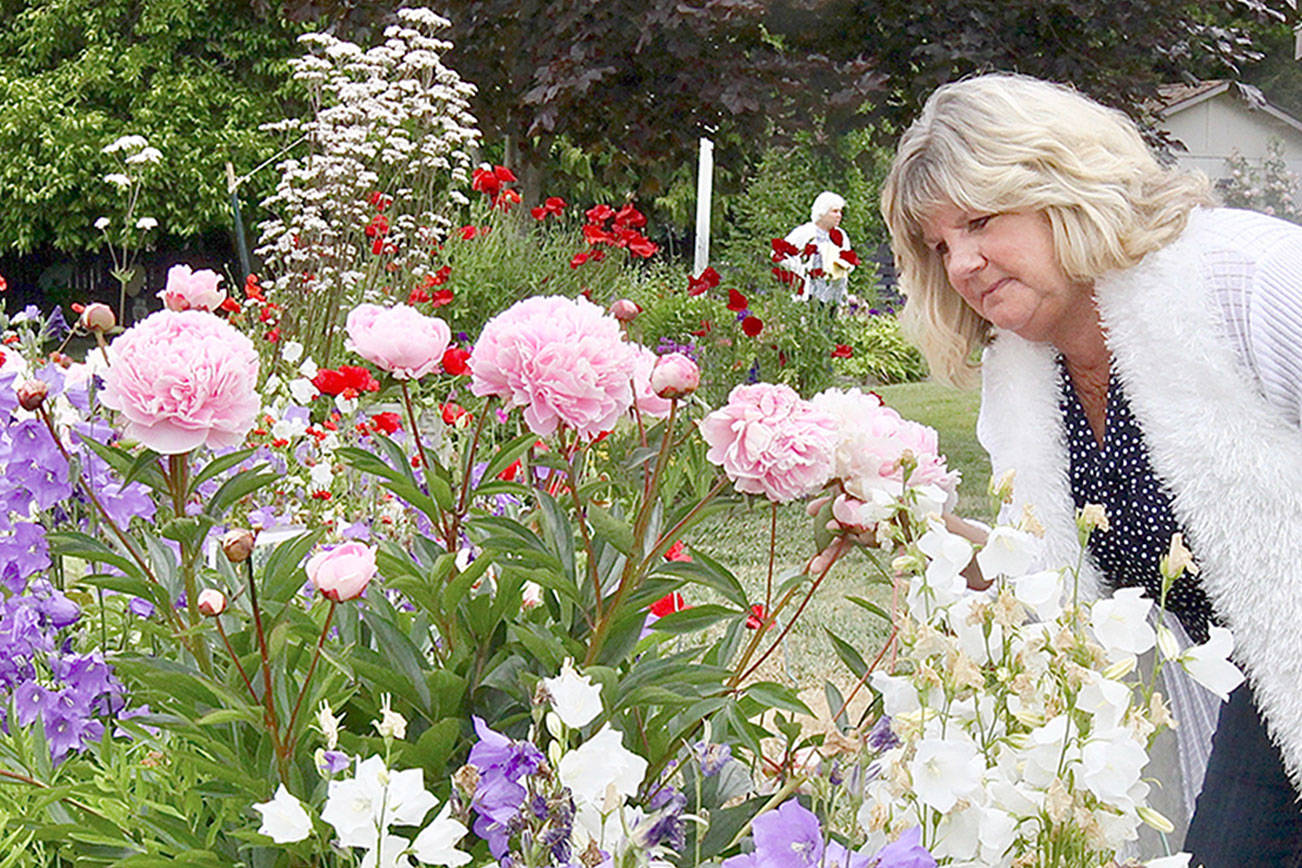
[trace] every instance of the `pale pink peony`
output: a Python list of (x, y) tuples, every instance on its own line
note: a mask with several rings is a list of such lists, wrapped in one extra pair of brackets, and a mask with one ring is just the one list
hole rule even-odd
[(315, 588), (329, 599), (338, 602), (354, 599), (362, 593), (376, 573), (376, 550), (357, 542), (350, 542), (317, 553), (307, 561), (305, 569), (309, 579)]
[(651, 389), (658, 395), (664, 398), (682, 398), (695, 392), (699, 385), (700, 371), (695, 361), (683, 354), (675, 352), (660, 357), (651, 375)]
[(178, 264), (169, 269), (164, 290), (157, 293), (157, 297), (163, 300), (167, 309), (174, 311), (198, 310), (209, 311), (216, 310), (227, 298), (226, 291), (217, 287), (223, 278), (214, 271), (207, 269), (193, 271), (188, 265)]
[(564, 424), (588, 439), (610, 430), (633, 403), (632, 381), (637, 363), (631, 345), (624, 341), (620, 324), (589, 301), (559, 297), (533, 297), (517, 303), (486, 323), (469, 361), (472, 392), (479, 396), (496, 395), (509, 407), (524, 407), (524, 421), (534, 433), (545, 437)]
[(733, 388), (726, 405), (705, 417), (700, 424), (701, 434), (710, 448), (706, 459), (722, 467), (741, 492), (766, 495), (770, 500), (780, 503), (808, 495), (822, 487), (830, 479), (837, 431), (833, 418), (803, 399), (787, 385), (760, 383)]
[(158, 311), (114, 339), (108, 350), (110, 365), (104, 372), (103, 405), (120, 412), (125, 420), (125, 435), (162, 454), (180, 454), (206, 444), (211, 447), (238, 447), (253, 424), (261, 404), (257, 389), (259, 361), (251, 340), (214, 314), (195, 310), (182, 312)]
[(957, 476), (947, 471), (944, 457), (939, 454), (936, 432), (932, 429), (901, 417), (896, 411), (884, 405), (876, 394), (854, 390), (829, 389), (812, 398), (812, 403), (835, 419), (838, 428), (833, 475), (852, 498), (868, 503), (875, 502), (874, 492), (882, 492), (895, 498), (904, 492), (904, 476), (900, 461), (905, 450), (911, 450), (918, 467), (909, 475), (909, 486), (936, 484), (952, 494), (956, 488)]
[(668, 416), (672, 402), (656, 394), (652, 386), (653, 371), (659, 358), (654, 352), (644, 346), (632, 345), (636, 361), (636, 367), (633, 378), (635, 405), (642, 416), (664, 418)]
[(444, 321), (436, 317), (425, 316), (412, 307), (402, 304), (387, 308), (368, 303), (359, 305), (349, 313), (346, 323), (348, 335), (347, 348), (400, 379), (417, 379), (438, 369), (451, 338), (450, 329)]

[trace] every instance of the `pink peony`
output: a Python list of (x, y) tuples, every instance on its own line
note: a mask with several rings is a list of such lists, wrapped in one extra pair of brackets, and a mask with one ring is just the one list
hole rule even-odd
[(651, 389), (658, 395), (664, 398), (680, 398), (690, 395), (699, 387), (700, 371), (695, 361), (683, 354), (674, 352), (667, 354), (659, 358), (651, 375)]
[(559, 297), (533, 297), (517, 303), (486, 323), (470, 359), (473, 393), (479, 396), (496, 395), (509, 407), (524, 407), (524, 421), (535, 434), (549, 436), (561, 425), (569, 426), (588, 439), (610, 430), (634, 402), (631, 384), (636, 366), (635, 353), (624, 339), (619, 323), (589, 301)]
[(780, 503), (808, 495), (822, 487), (830, 478), (837, 430), (832, 417), (805, 401), (788, 385), (760, 383), (733, 388), (727, 405), (705, 417), (700, 424), (701, 434), (710, 448), (706, 459), (722, 467), (740, 491), (766, 495), (770, 500)]
[(403, 304), (387, 308), (372, 304), (360, 304), (348, 314), (346, 325), (348, 335), (347, 348), (400, 379), (417, 379), (438, 369), (451, 338), (450, 329), (442, 319), (423, 315), (413, 308)]
[(653, 371), (656, 367), (659, 357), (648, 348), (638, 345), (633, 345), (636, 361), (636, 367), (633, 378), (634, 397), (636, 406), (641, 415), (659, 418), (667, 418), (671, 407), (671, 401), (656, 394), (652, 386)]
[(177, 264), (169, 269), (164, 289), (156, 295), (164, 301), (167, 309), (173, 311), (199, 310), (208, 311), (216, 310), (227, 298), (227, 291), (217, 288), (223, 277), (210, 269), (194, 271), (187, 265)]
[(812, 398), (812, 403), (835, 419), (838, 428), (833, 474), (851, 497), (863, 502), (875, 502), (874, 491), (896, 498), (904, 492), (904, 476), (900, 461), (906, 449), (912, 453), (917, 466), (908, 479), (910, 487), (936, 483), (951, 495), (957, 487), (957, 475), (947, 471), (944, 457), (939, 454), (937, 435), (933, 429), (903, 418), (894, 410), (885, 406), (876, 394), (854, 390), (829, 389)]
[(108, 349), (110, 365), (104, 374), (103, 404), (124, 415), (125, 435), (162, 454), (180, 454), (206, 444), (212, 447), (238, 447), (253, 424), (261, 405), (257, 389), (259, 360), (251, 340), (216, 315), (196, 310), (181, 312), (162, 310), (150, 316), (116, 338)]
[(376, 553), (374, 549), (357, 542), (349, 542), (317, 553), (308, 560), (305, 566), (306, 573), (313, 586), (327, 598), (337, 602), (354, 599), (362, 593), (376, 573)]

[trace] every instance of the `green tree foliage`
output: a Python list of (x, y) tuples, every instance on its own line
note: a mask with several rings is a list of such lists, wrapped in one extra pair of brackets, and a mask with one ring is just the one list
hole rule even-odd
[[(0, 70), (0, 187), (0, 246), (23, 253), (46, 244), (67, 252), (98, 247), (101, 239), (92, 224), (98, 217), (119, 215), (125, 208), (119, 189), (101, 180), (114, 164), (100, 149), (124, 134), (141, 134), (164, 156), (142, 196), (136, 213), (157, 218), (164, 235), (189, 236), (231, 226), (224, 163), (230, 159), (239, 173), (247, 172), (276, 150), (275, 139), (258, 132), (258, 125), (293, 110), (285, 94), (285, 58), (300, 51), (294, 41), (296, 27), (231, 0), (0, 0), (0, 55), (6, 59)], [(270, 173), (244, 191), (253, 203), (275, 180)]]

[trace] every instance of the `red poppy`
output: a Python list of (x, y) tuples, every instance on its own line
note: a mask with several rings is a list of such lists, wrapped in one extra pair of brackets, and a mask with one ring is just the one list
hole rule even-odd
[(699, 295), (719, 285), (720, 277), (718, 273), (713, 267), (707, 266), (699, 276), (693, 277), (689, 275), (688, 280), (688, 286), (689, 294), (694, 296)]
[(366, 226), (364, 231), (367, 237), (382, 237), (388, 234), (390, 227), (388, 220), (383, 214), (376, 214)]
[(757, 337), (763, 330), (764, 326), (761, 320), (753, 314), (743, 319), (741, 325), (743, 332), (750, 337)]
[(267, 341), (275, 343), (280, 341), (280, 331), (278, 325), (265, 333), (264, 337)]
[(241, 304), (232, 297), (228, 297), (219, 305), (220, 309), (228, 312), (229, 313), (237, 313), (241, 311)]
[(784, 368), (788, 362), (788, 358), (784, 350), (778, 350), (777, 357), (780, 368)]
[(614, 244), (618, 240), (615, 235), (605, 230), (601, 225), (593, 223), (583, 225), (582, 232), (585, 243), (590, 245), (603, 244)]
[(673, 543), (663, 556), (667, 561), (692, 562), (691, 556), (685, 552), (685, 544), (680, 540)]
[(771, 272), (781, 283), (790, 285), (794, 283), (796, 279), (796, 275), (792, 272), (782, 268), (774, 267)]
[(712, 326), (709, 320), (702, 319), (700, 328), (691, 332), (694, 336), (702, 337), (706, 336), (711, 331)]
[(453, 402), (449, 402), (442, 405), (441, 412), (442, 418), (445, 424), (449, 425), (453, 425), (461, 418), (468, 415), (468, 411), (459, 405)]
[(608, 220), (615, 215), (614, 211), (609, 205), (603, 204), (599, 204), (585, 211), (585, 215), (590, 222), (600, 224)]
[(860, 260), (857, 254), (851, 249), (840, 251), (839, 258), (852, 266), (856, 266), (860, 265)]
[(410, 291), (407, 303), (413, 306), (417, 304), (430, 301), (430, 296), (426, 290), (422, 287), (418, 287)]
[(646, 225), (646, 217), (640, 212), (629, 202), (621, 208), (615, 215), (615, 224), (619, 226), (640, 227)]
[(498, 474), (497, 478), (506, 481), (513, 481), (521, 469), (521, 461), (517, 459), (506, 468)]
[(244, 287), (244, 291), (246, 298), (255, 300), (264, 301), (266, 300), (256, 274), (247, 275)]
[(843, 244), (844, 236), (839, 228), (832, 228), (829, 232), (829, 239), (835, 244), (839, 246)]
[(766, 613), (764, 605), (760, 603), (752, 604), (744, 626), (748, 629), (759, 629), (763, 623), (766, 617)]
[(555, 196), (545, 198), (543, 208), (548, 212), (556, 215), (560, 214), (567, 204), (563, 198)]
[(641, 235), (637, 235), (636, 237), (628, 242), (628, 248), (631, 253), (642, 258), (649, 258), (655, 254), (658, 250), (658, 245)]
[(433, 307), (439, 307), (444, 306), (452, 302), (454, 297), (454, 293), (452, 289), (445, 288), (437, 291), (431, 296), (431, 300)]
[(743, 294), (734, 289), (728, 289), (729, 299), (727, 306), (728, 309), (735, 312), (739, 312), (748, 308), (748, 300)]
[(394, 434), (401, 426), (400, 416), (394, 412), (382, 412), (373, 416), (371, 422), (376, 431), (380, 431), (386, 434)]
[(575, 255), (570, 261), (571, 268), (577, 268), (584, 264), (590, 259), (590, 252), (582, 252)]
[(6, 279), (2, 276), (0, 276), (0, 292), (4, 292), (7, 291), (8, 285)]
[(448, 373), (454, 376), (465, 374), (468, 370), (467, 360), (470, 356), (470, 351), (456, 347), (449, 347), (444, 353), (442, 359), (442, 367)]
[(392, 203), (393, 198), (379, 191), (373, 191), (368, 198), (369, 203), (376, 208), (377, 211), (382, 212)]
[(477, 228), (473, 225), (467, 225), (460, 228), (460, 233), (463, 240), (471, 240), (475, 238), (477, 233)]
[(851, 358), (853, 355), (853, 349), (850, 345), (844, 344), (836, 344), (834, 349), (830, 352), (833, 358)]
[(606, 254), (604, 250), (597, 249), (590, 252), (590, 261), (599, 262), (604, 260)]
[(782, 238), (772, 238), (771, 245), (774, 254), (782, 257), (795, 256), (800, 254), (799, 248)]
[(513, 189), (504, 189), (493, 197), (493, 207), (498, 208), (504, 212), (509, 212), (513, 206), (521, 201), (521, 196), (519, 192)]
[(663, 597), (651, 604), (649, 610), (651, 614), (658, 618), (663, 617), (671, 613), (681, 611), (689, 607), (685, 603), (684, 599), (681, 594), (677, 592), (673, 592)]

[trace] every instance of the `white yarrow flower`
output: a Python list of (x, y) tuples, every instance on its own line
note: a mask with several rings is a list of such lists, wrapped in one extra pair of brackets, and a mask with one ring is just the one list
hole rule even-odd
[(282, 782), (278, 788), (272, 800), (264, 803), (256, 804), (252, 807), (262, 815), (263, 820), (258, 830), (259, 834), (269, 837), (278, 844), (291, 843), (303, 840), (311, 834), (312, 823), (300, 801), (290, 794)]
[(573, 729), (578, 729), (586, 725), (602, 713), (602, 708), (600, 687), (593, 684), (590, 677), (586, 675), (580, 676), (574, 667), (572, 659), (567, 658), (562, 665), (560, 673), (557, 677), (543, 679), (543, 683), (551, 697), (554, 710), (564, 724)]
[(106, 217), (100, 217), (93, 224), (97, 230), (102, 231), (106, 229), (110, 224), (110, 219)]
[(140, 217), (136, 223), (136, 228), (143, 231), (148, 231), (154, 229), (159, 225), (157, 219), (150, 217)]
[(108, 183), (120, 187), (129, 187), (133, 182), (129, 176), (123, 173), (111, 173), (104, 176), (103, 180)]

